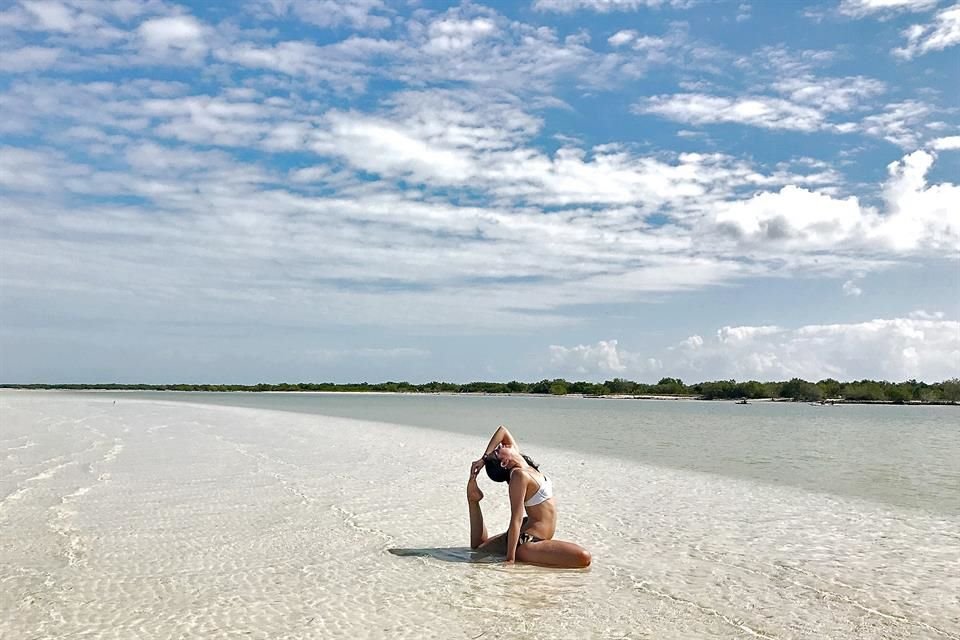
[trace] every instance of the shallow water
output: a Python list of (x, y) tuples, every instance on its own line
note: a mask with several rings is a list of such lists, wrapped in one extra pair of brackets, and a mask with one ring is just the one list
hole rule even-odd
[(375, 394), (165, 393), (131, 394), (137, 397), (273, 409), (412, 425), (488, 438), (499, 423), (508, 424), (536, 459), (542, 446), (599, 454), (675, 468), (743, 478), (950, 515), (960, 515), (960, 408), (945, 406), (883, 406), (859, 405), (813, 406), (803, 403), (756, 402), (746, 406), (725, 402), (611, 400), (576, 398)]
[[(526, 566), (508, 567), (470, 553), (464, 489), (469, 461), (484, 444), (475, 436), (342, 418), (178, 403), (55, 394), (0, 393), (0, 598), (0, 638), (182, 638), (528, 638), (960, 638), (960, 517), (744, 478), (643, 464), (636, 459), (538, 445), (538, 454), (555, 480), (560, 514), (558, 537), (578, 541), (595, 554), (589, 570), (550, 570)], [(508, 515), (505, 491), (483, 479), (484, 509), (491, 530), (502, 529)]]

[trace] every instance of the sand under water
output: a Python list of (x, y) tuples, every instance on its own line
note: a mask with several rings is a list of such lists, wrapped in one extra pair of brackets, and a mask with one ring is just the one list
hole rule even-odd
[[(537, 454), (557, 491), (560, 515), (557, 537), (578, 542), (593, 552), (594, 566), (582, 571), (506, 565), (470, 552), (464, 490), (470, 462), (485, 444), (472, 437), (392, 424), (262, 410), (55, 393), (4, 392), (0, 394), (0, 637), (5, 638), (562, 638), (960, 638), (960, 519), (795, 489), (659, 467), (574, 451), (537, 447)], [(508, 513), (505, 487), (481, 480), (490, 532), (504, 529)]]

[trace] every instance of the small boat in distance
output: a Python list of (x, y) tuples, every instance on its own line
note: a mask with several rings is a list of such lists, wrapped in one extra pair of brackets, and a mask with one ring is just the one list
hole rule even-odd
[(738, 401), (737, 400), (736, 404), (743, 405), (751, 404), (745, 399), (743, 399)]

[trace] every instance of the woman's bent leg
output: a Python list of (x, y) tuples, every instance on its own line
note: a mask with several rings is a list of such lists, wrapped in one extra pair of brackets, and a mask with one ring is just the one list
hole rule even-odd
[[(507, 532), (502, 533), (485, 539), (482, 544), (475, 548), (483, 552), (501, 555), (506, 555)], [(528, 518), (525, 516), (522, 522), (521, 529), (522, 531), (526, 529)]]
[(524, 544), (517, 547), (516, 559), (521, 562), (559, 568), (584, 568), (589, 566), (592, 561), (591, 553), (574, 543), (556, 540), (543, 540)]
[(502, 533), (489, 538), (478, 548), (478, 551), (500, 555), (506, 555), (506, 547), (507, 537), (506, 533)]
[(482, 510), (481, 512), (479, 501), (468, 500), (470, 523), (470, 545), (472, 549), (477, 549), (488, 540), (488, 534), (483, 519)]

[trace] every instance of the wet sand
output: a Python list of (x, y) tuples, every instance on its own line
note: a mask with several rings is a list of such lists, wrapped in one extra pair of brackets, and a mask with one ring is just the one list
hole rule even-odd
[[(485, 443), (467, 436), (375, 422), (260, 410), (50, 393), (0, 391), (0, 638), (529, 638), (960, 638), (960, 520), (742, 480), (666, 469), (605, 457), (537, 447), (537, 456), (556, 485), (560, 511), (558, 537), (577, 541), (593, 551), (594, 565), (589, 570), (552, 570), (526, 566), (508, 567), (470, 552), (464, 488), (469, 464)], [(505, 487), (481, 480), (490, 532), (502, 530), (508, 517)]]

